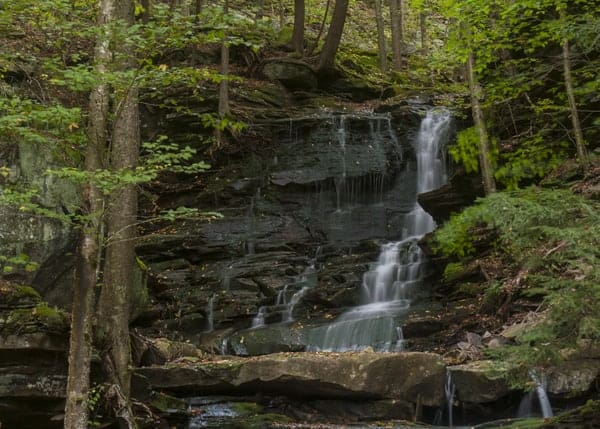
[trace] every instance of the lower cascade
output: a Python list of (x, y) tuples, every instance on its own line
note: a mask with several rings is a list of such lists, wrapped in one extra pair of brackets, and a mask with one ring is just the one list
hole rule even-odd
[(413, 208), (405, 217), (400, 240), (382, 245), (378, 259), (363, 276), (360, 305), (345, 312), (332, 323), (313, 329), (309, 336), (308, 349), (312, 351), (354, 351), (363, 350), (369, 347), (377, 351), (396, 351), (403, 350), (405, 341), (399, 323), (419, 291), (426, 273), (426, 259), (417, 243), (422, 236), (434, 229), (435, 223), (429, 214), (424, 211), (416, 201), (416, 194), (435, 189), (444, 184), (447, 179), (442, 149), (449, 135), (451, 119), (449, 112), (444, 110), (430, 110), (423, 119), (414, 143), (417, 162), (415, 202)]
[(529, 375), (536, 388), (528, 393), (522, 399), (518, 410), (517, 417), (522, 418), (531, 417), (535, 415), (534, 410), (534, 402), (535, 396), (537, 396), (539, 407), (539, 411), (543, 418), (549, 418), (554, 416), (553, 412), (545, 387), (545, 379), (538, 376), (535, 371), (531, 370)]

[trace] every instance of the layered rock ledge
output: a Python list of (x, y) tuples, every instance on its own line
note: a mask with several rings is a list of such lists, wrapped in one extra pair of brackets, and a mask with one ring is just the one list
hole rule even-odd
[(243, 394), (256, 393), (328, 399), (397, 399), (413, 403), (419, 402), (427, 406), (439, 406), (444, 400), (445, 365), (441, 357), (435, 354), (414, 352), (394, 354), (366, 352), (351, 353), (280, 353), (249, 358), (230, 358), (205, 362), (184, 361), (161, 366), (139, 368), (135, 370), (134, 383), (137, 389), (148, 389), (207, 394)]

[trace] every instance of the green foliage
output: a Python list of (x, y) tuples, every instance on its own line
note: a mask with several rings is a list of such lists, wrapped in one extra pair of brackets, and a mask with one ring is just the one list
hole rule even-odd
[(455, 162), (462, 164), (465, 168), (467, 172), (474, 172), (479, 170), (479, 150), (478, 146), (479, 138), (477, 130), (475, 127), (469, 127), (457, 133), (456, 143), (449, 146), (448, 148), (448, 152)]
[(195, 219), (199, 218), (210, 219), (215, 219), (222, 218), (223, 215), (217, 212), (207, 212), (201, 211), (195, 208), (183, 207), (177, 207), (179, 208), (166, 210), (160, 213), (158, 217), (158, 220), (174, 221), (178, 219)]
[(543, 136), (539, 134), (531, 138), (524, 140), (514, 151), (506, 152), (500, 154), (500, 166), (495, 172), (496, 179), (508, 189), (513, 190), (517, 189), (523, 181), (534, 178), (541, 179), (553, 170), (565, 160), (566, 156), (566, 149), (568, 145), (566, 142), (559, 142), (555, 144), (550, 144), (543, 139)]
[(47, 303), (42, 302), (31, 308), (20, 308), (11, 311), (0, 326), (0, 331), (11, 333), (18, 332), (37, 332), (40, 328), (53, 332), (65, 333), (68, 329), (68, 314), (64, 311), (57, 308), (49, 307)]
[[(518, 336), (519, 344), (492, 351), (494, 355), (518, 367), (525, 365), (547, 365), (558, 358), (560, 349), (572, 345), (579, 339), (600, 340), (600, 205), (596, 202), (587, 200), (566, 190), (554, 190), (531, 188), (519, 191), (496, 193), (482, 199), (453, 218), (435, 233), (436, 249), (446, 255), (463, 258), (474, 252), (472, 230), (482, 225), (495, 228), (499, 236), (496, 251), (515, 261), (517, 267), (527, 270), (521, 289), (511, 292), (527, 296), (543, 296), (548, 313), (544, 320)], [(487, 286), (490, 296), (504, 288), (498, 283)]]
[(459, 275), (463, 272), (465, 268), (462, 262), (452, 262), (447, 264), (444, 270), (443, 276), (445, 280), (450, 280)]
[(11, 257), (0, 255), (0, 268), (3, 273), (10, 273), (14, 271), (17, 267), (22, 267), (25, 271), (30, 272), (36, 271), (38, 268), (38, 264), (30, 260), (29, 256), (22, 253), (15, 256)]
[(6, 141), (33, 144), (41, 144), (79, 148), (84, 142), (84, 137), (80, 129), (81, 117), (81, 108), (68, 108), (60, 104), (43, 105), (32, 100), (14, 96), (15, 97), (0, 97), (0, 138)]

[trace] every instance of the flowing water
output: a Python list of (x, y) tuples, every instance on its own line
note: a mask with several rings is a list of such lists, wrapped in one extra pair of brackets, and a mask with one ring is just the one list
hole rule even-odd
[(378, 351), (392, 351), (404, 348), (404, 338), (399, 333), (399, 319), (409, 309), (411, 301), (420, 287), (425, 274), (426, 260), (417, 243), (423, 235), (433, 230), (435, 224), (433, 220), (416, 202), (416, 195), (439, 187), (447, 181), (443, 151), (443, 147), (449, 135), (451, 117), (447, 111), (431, 110), (422, 121), (414, 146), (417, 162), (415, 202), (413, 208), (406, 216), (402, 229), (401, 240), (384, 244), (378, 259), (363, 276), (361, 295), (362, 305), (353, 308), (343, 314), (330, 324), (313, 329), (309, 341), (309, 350), (318, 351), (341, 351), (360, 350), (370, 347)]
[(549, 418), (554, 416), (553, 412), (545, 387), (545, 382), (544, 378), (540, 378), (535, 371), (531, 370), (529, 374), (535, 386), (535, 390), (528, 393), (521, 402), (518, 413), (518, 417), (529, 417), (533, 415), (533, 408), (534, 396), (537, 396), (539, 405), (539, 409), (543, 418)]

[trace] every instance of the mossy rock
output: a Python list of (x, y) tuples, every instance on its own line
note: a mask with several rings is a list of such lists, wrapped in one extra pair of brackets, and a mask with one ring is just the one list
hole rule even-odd
[(179, 398), (174, 397), (163, 393), (157, 393), (149, 400), (149, 405), (162, 413), (176, 414), (186, 414), (189, 412), (187, 410), (188, 406), (187, 402)]
[(292, 419), (290, 417), (280, 414), (271, 413), (267, 414), (259, 414), (251, 417), (247, 417), (240, 421), (239, 429), (262, 429), (272, 427), (272, 425), (276, 425), (276, 427), (282, 427), (278, 425), (289, 423), (292, 423)]
[(250, 416), (260, 414), (263, 410), (263, 406), (259, 404), (252, 402), (237, 402), (232, 404), (231, 409), (241, 416)]
[(0, 284), (0, 308), (12, 308), (33, 307), (41, 301), (41, 298), (38, 292), (30, 286), (17, 285), (12, 283), (1, 281)]
[(67, 333), (69, 326), (68, 315), (65, 311), (55, 308), (50, 307), (45, 303), (40, 303), (32, 308), (24, 308), (16, 309), (10, 312), (5, 319), (3, 324), (0, 324), (0, 332), (4, 334), (17, 333), (27, 333), (43, 331), (58, 333)]

